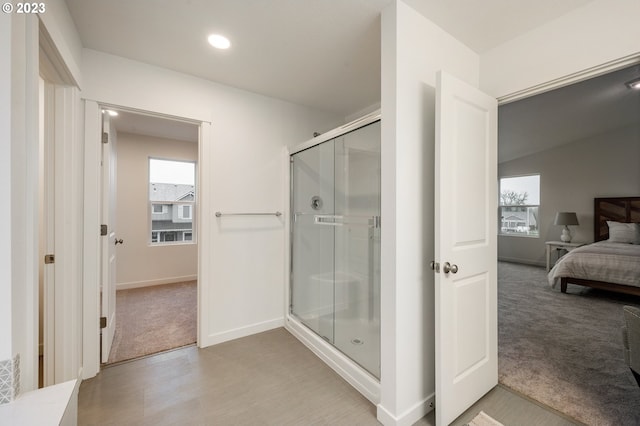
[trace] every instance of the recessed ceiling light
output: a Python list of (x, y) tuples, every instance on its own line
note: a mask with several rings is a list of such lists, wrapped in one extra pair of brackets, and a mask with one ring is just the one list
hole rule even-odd
[(636, 78), (636, 79), (626, 82), (625, 84), (628, 88), (633, 89), (640, 89), (640, 78)]
[(118, 116), (118, 112), (111, 110), (104, 110), (103, 108), (102, 112), (103, 114), (107, 113), (109, 115), (113, 117)]
[(208, 37), (208, 42), (214, 47), (218, 49), (228, 49), (231, 45), (229, 39), (221, 35), (215, 34), (213, 34)]

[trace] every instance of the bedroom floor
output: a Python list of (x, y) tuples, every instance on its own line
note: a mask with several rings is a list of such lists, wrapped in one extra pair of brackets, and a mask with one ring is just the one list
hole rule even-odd
[(640, 391), (624, 361), (621, 330), (623, 324), (622, 305), (640, 306), (640, 298), (569, 285), (568, 294), (563, 294), (547, 285), (545, 268), (501, 262), (498, 267), (499, 287), (498, 299), (499, 309), (499, 382), (586, 424), (640, 425)]

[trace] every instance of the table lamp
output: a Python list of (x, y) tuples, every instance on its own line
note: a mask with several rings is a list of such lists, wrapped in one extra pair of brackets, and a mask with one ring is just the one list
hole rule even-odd
[(579, 225), (576, 213), (574, 212), (557, 212), (555, 218), (554, 225), (562, 225), (564, 226), (561, 237), (561, 241), (566, 242), (571, 242), (572, 237), (570, 232), (569, 225)]

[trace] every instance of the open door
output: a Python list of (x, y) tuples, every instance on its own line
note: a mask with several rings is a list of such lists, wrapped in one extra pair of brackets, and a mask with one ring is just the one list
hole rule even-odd
[(496, 385), (498, 381), (497, 336), (497, 101), (471, 86), (439, 71), (437, 83), (436, 107), (435, 188), (435, 286), (436, 384), (436, 425), (447, 425)]
[(101, 341), (101, 363), (107, 363), (114, 337), (116, 321), (116, 287), (115, 283), (116, 271), (116, 244), (121, 241), (116, 240), (116, 195), (116, 135), (111, 126), (109, 114), (103, 114), (102, 141), (102, 214), (101, 246), (102, 250), (101, 263), (101, 326), (102, 330)]

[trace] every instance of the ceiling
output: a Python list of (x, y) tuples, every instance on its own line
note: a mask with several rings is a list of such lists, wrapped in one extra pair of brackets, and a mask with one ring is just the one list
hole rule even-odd
[[(196, 76), (254, 92), (346, 116), (380, 102), (380, 13), (393, 0), (71, 0), (66, 0), (84, 47), (90, 48)], [(511, 0), (406, 0), (407, 3), (477, 52), (481, 53), (589, 2), (589, 0), (539, 0), (527, 2), (515, 2)], [(232, 46), (228, 51), (217, 51), (207, 44), (206, 37), (212, 33), (221, 33), (231, 38)]]
[[(380, 13), (393, 0), (66, 0), (84, 47), (155, 65), (257, 93), (334, 113), (345, 118), (380, 102)], [(500, 107), (499, 124), (500, 143), (499, 161), (506, 161), (628, 124), (639, 117), (638, 94), (626, 89), (623, 82), (640, 75), (637, 67)], [(540, 0), (527, 2), (508, 0), (403, 0), (479, 54), (586, 4), (591, 0)], [(124, 114), (116, 121), (119, 131), (155, 135), (161, 131), (180, 140), (194, 140), (194, 126), (170, 121), (162, 123), (149, 117)], [(208, 45), (206, 38), (210, 33), (221, 33), (231, 38), (232, 46), (228, 51), (218, 51)]]
[(640, 77), (640, 64), (630, 67), (545, 93), (508, 104), (499, 107), (498, 137), (499, 141), (499, 162), (507, 161), (549, 149), (564, 144), (580, 140), (634, 124), (640, 128), (640, 90), (629, 89), (624, 83)]
[(189, 142), (198, 142), (199, 136), (199, 127), (194, 124), (166, 118), (127, 111), (117, 110), (118, 116), (111, 119), (112, 123), (119, 132), (143, 135), (160, 138)]

